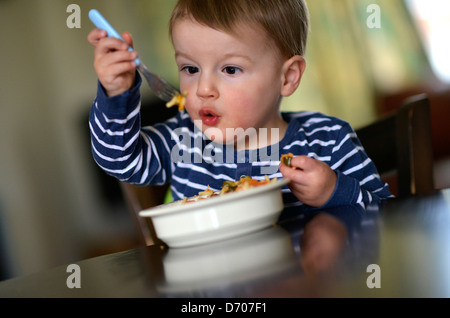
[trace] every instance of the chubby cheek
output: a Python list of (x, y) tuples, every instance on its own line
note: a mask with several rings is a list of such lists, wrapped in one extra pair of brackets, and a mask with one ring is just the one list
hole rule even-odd
[(191, 96), (188, 90), (187, 93), (188, 91), (186, 98), (185, 109), (188, 113), (193, 121), (194, 120), (200, 119), (198, 115), (198, 110), (195, 105), (196, 105), (195, 101), (192, 95)]
[(192, 102), (196, 95), (196, 92), (193, 84), (184, 80), (181, 80), (180, 78), (180, 92), (186, 96), (186, 107), (187, 109), (187, 105), (192, 104)]
[(226, 100), (226, 110), (227, 116), (229, 120), (229, 124), (236, 128), (247, 128), (253, 125), (253, 120), (258, 113), (258, 101), (254, 98), (248, 96), (248, 92), (241, 92), (238, 91)]
[(267, 117), (263, 112), (263, 110), (260, 105), (260, 104), (253, 101), (243, 104), (237, 108), (233, 118), (233, 123), (236, 128), (241, 128), (245, 130), (252, 128), (258, 129), (265, 123), (263, 119)]

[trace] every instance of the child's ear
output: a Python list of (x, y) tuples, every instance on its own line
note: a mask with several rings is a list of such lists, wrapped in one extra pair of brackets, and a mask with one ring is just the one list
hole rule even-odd
[(306, 61), (302, 56), (296, 55), (289, 59), (284, 62), (283, 66), (281, 94), (283, 96), (289, 96), (294, 93), (294, 92), (298, 87), (300, 83), (302, 76), (306, 66)]

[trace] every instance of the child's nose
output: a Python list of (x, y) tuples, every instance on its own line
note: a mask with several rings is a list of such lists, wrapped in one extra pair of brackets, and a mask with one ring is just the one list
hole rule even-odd
[(218, 92), (213, 76), (201, 75), (198, 82), (197, 92), (197, 96), (203, 98), (214, 98), (218, 96)]

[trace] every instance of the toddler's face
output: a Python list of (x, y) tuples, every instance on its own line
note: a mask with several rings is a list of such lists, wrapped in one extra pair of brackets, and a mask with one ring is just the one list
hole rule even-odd
[[(283, 137), (287, 124), (281, 119), (278, 108), (281, 98), (280, 92), (282, 84), (282, 68), (284, 61), (264, 33), (249, 27), (241, 26), (237, 36), (210, 28), (188, 19), (183, 19), (174, 25), (172, 36), (180, 78), (180, 88), (182, 92), (187, 92), (186, 109), (192, 119), (201, 130), (211, 139), (221, 143), (229, 143), (235, 141), (238, 134), (237, 128), (247, 133), (256, 132), (257, 136), (261, 132), (260, 128), (267, 128), (268, 132), (273, 128), (279, 128), (279, 140)], [(245, 148), (253, 148), (258, 146), (247, 142)], [(267, 142), (271, 143), (270, 135)], [(249, 141), (256, 141), (254, 137)]]

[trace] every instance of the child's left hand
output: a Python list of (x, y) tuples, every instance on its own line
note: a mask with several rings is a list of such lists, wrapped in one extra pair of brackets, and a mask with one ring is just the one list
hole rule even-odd
[(293, 157), (291, 161), (291, 168), (284, 163), (280, 163), (279, 169), (284, 178), (290, 179), (291, 181), (288, 185), (294, 195), (302, 202), (313, 207), (319, 207), (325, 204), (330, 198), (334, 191), (336, 185), (337, 177), (336, 173), (324, 162), (303, 155)]

